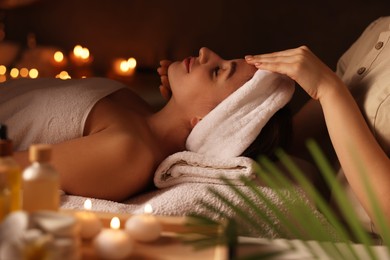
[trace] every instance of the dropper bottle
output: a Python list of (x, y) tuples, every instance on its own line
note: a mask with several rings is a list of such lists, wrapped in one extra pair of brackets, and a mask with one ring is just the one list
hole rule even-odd
[(8, 139), (7, 126), (3, 124), (0, 124), (0, 170), (2, 177), (3, 181), (3, 185), (7, 185), (10, 193), (10, 211), (15, 211), (21, 209), (21, 174), (22, 170), (21, 168), (12, 157), (13, 153), (13, 145), (12, 140)]
[(23, 190), (23, 209), (28, 212), (32, 212), (42, 210), (48, 210), (57, 211), (59, 207), (60, 194), (59, 175), (55, 168), (50, 163), (52, 151), (52, 147), (47, 144), (32, 144), (29, 149), (29, 157), (31, 164), (23, 172), (23, 182), (22, 186)]

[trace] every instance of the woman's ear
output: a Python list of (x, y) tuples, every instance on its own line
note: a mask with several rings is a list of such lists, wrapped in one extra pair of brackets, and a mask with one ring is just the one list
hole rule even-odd
[(190, 122), (192, 128), (194, 128), (197, 123), (203, 119), (200, 117), (193, 117)]

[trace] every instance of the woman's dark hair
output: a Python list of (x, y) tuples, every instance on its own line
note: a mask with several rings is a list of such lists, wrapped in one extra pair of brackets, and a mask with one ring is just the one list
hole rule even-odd
[(242, 155), (257, 160), (260, 155), (265, 156), (274, 161), (276, 160), (275, 151), (278, 147), (286, 150), (290, 144), (292, 133), (292, 118), (291, 111), (288, 105), (286, 105), (274, 114), (263, 128), (260, 133), (247, 149), (246, 149)]

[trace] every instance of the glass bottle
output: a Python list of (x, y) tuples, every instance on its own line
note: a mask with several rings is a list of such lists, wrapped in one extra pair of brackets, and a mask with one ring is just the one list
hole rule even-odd
[(31, 164), (23, 172), (23, 180), (22, 184), (23, 194), (23, 209), (28, 212), (32, 212), (42, 210), (49, 210), (56, 211), (59, 209), (60, 195), (59, 191), (60, 187), (59, 182), (59, 175), (55, 168), (50, 164), (52, 149), (50, 145), (44, 144), (35, 144), (30, 146), (29, 151), (29, 157)]
[(10, 195), (10, 210), (12, 211), (21, 210), (21, 176), (22, 170), (18, 163), (12, 158), (13, 152), (13, 145), (12, 140), (8, 139), (7, 133), (7, 129), (6, 125), (0, 124), (0, 166), (1, 174), (4, 174), (3, 178), (6, 178), (4, 185), (7, 185)]
[(0, 223), (11, 211), (11, 196), (7, 178), (7, 173), (6, 168), (4, 168), (0, 166)]

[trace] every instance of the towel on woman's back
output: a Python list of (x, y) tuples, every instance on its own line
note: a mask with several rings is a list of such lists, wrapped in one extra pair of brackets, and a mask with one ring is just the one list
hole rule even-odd
[(9, 132), (9, 138), (13, 140), (15, 150), (27, 150), (32, 143), (57, 143), (83, 136), (84, 125), (88, 115), (94, 105), (102, 98), (126, 86), (119, 82), (104, 78), (91, 78), (66, 80), (51, 78), (23, 79), (9, 80), (0, 84), (0, 122), (7, 125)]

